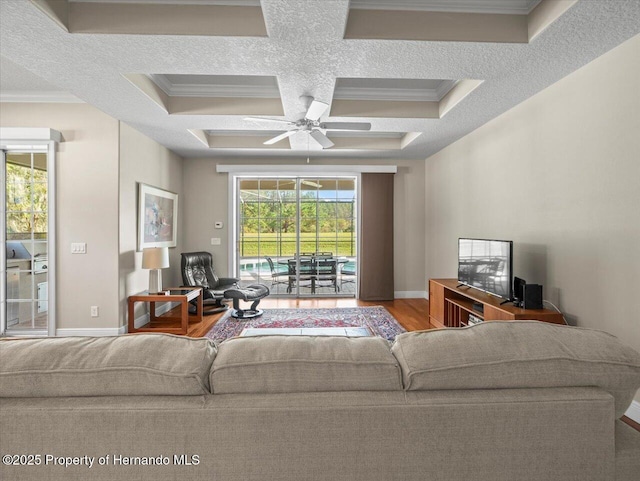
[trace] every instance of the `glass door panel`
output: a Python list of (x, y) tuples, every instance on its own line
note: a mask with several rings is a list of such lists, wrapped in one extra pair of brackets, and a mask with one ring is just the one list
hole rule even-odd
[(30, 333), (47, 333), (49, 318), (48, 237), (48, 187), (47, 154), (40, 152), (6, 152), (3, 168), (5, 173), (5, 234), (5, 277), (6, 293), (5, 330), (7, 334)]
[(275, 179), (238, 179), (237, 191), (238, 213), (237, 238), (237, 258), (238, 274), (243, 283), (261, 282), (269, 286), (273, 295), (308, 297), (345, 295), (355, 297), (357, 222), (356, 215), (356, 183), (354, 178), (310, 178), (292, 177)]

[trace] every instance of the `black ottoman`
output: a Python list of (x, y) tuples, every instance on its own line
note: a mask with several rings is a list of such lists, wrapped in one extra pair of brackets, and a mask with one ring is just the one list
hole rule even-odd
[[(231, 316), (238, 319), (243, 319), (254, 318), (263, 315), (263, 310), (256, 309), (261, 299), (269, 295), (270, 291), (266, 285), (260, 284), (253, 284), (245, 287), (229, 289), (224, 292), (224, 298), (229, 299), (233, 299), (233, 311), (231, 312)], [(250, 308), (245, 310), (240, 309), (240, 300), (247, 301), (253, 301)]]

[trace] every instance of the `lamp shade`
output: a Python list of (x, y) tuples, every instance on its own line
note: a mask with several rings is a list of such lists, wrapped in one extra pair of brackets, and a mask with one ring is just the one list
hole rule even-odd
[(155, 248), (144, 248), (143, 251), (142, 268), (147, 269), (161, 269), (169, 267), (169, 256), (168, 247), (157, 247)]

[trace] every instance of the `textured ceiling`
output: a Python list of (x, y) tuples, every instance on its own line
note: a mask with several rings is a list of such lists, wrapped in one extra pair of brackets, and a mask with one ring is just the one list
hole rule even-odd
[[(368, 40), (343, 40), (349, 5), (348, 0), (262, 0), (261, 4), (269, 38), (184, 36), (69, 34), (27, 0), (0, 0), (0, 55), (34, 73), (56, 88), (67, 91), (131, 126), (185, 157), (241, 156), (276, 157), (302, 157), (306, 152), (281, 149), (209, 149), (194, 137), (188, 130), (222, 131), (277, 130), (278, 126), (258, 125), (238, 115), (169, 115), (124, 78), (122, 74), (260, 75), (277, 77), (286, 119), (298, 119), (306, 110), (305, 94), (331, 104), (336, 78), (481, 79), (485, 82), (441, 119), (361, 118), (327, 117), (323, 121), (367, 121), (372, 123), (372, 130), (382, 132), (422, 132), (421, 136), (402, 151), (363, 151), (327, 150), (313, 153), (315, 157), (417, 159), (425, 158), (640, 32), (640, 0), (581, 0), (529, 44)], [(2, 91), (17, 86), (9, 75), (2, 74)]]
[(0, 56), (0, 85), (3, 91), (48, 91), (61, 90), (26, 69), (4, 57)]

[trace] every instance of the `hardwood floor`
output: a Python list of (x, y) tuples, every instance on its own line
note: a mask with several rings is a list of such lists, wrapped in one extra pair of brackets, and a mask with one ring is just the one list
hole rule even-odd
[[(268, 298), (261, 300), (260, 308), (322, 308), (368, 306), (375, 306), (380, 305), (386, 308), (398, 321), (404, 327), (409, 331), (429, 329), (428, 314), (428, 301), (424, 299), (398, 299), (391, 301), (363, 301), (347, 298), (304, 298), (300, 299), (284, 298)], [(204, 316), (204, 321), (197, 323), (190, 323), (187, 336), (192, 337), (203, 337), (221, 317), (224, 313)]]

